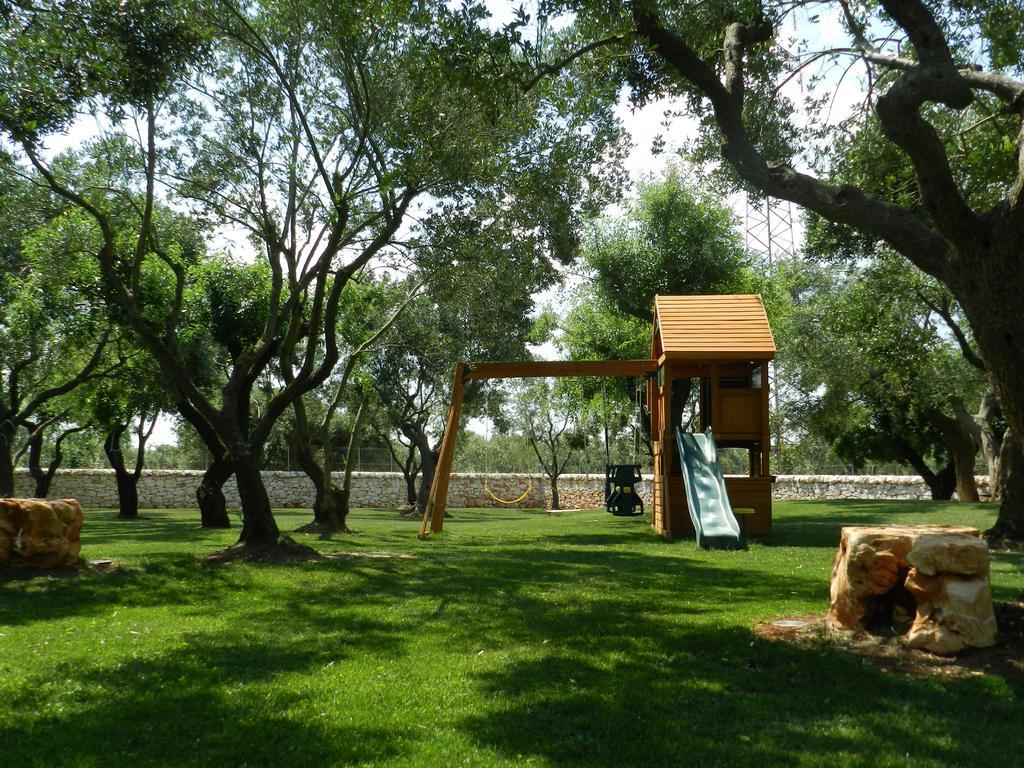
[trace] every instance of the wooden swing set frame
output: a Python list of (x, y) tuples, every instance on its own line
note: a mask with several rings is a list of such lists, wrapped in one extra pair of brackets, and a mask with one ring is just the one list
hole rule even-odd
[(429, 522), (431, 534), (442, 531), (447, 503), (447, 497), (459, 428), (465, 381), (509, 378), (628, 377), (646, 377), (656, 373), (659, 364), (655, 359), (642, 360), (588, 361), (554, 361), (459, 363), (455, 371), (451, 406), (432, 484), (420, 527), (419, 538), (426, 538)]

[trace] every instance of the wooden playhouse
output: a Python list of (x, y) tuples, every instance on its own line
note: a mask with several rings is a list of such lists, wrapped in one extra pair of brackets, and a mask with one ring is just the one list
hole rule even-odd
[(665, 537), (689, 537), (695, 532), (688, 511), (674, 429), (678, 426), (684, 403), (678, 401), (692, 388), (696, 389), (700, 432), (710, 426), (720, 449), (744, 449), (748, 468), (744, 476), (726, 476), (725, 482), (731, 504), (744, 534), (755, 536), (769, 533), (772, 519), (772, 480), (769, 464), (770, 451), (768, 365), (777, 350), (760, 295), (703, 295), (699, 296), (657, 296), (655, 300), (652, 342), (652, 359), (657, 362), (656, 375), (649, 380), (647, 396), (654, 456), (652, 526)]
[(771, 479), (769, 467), (768, 364), (777, 351), (760, 295), (705, 295), (701, 296), (659, 296), (655, 298), (651, 359), (590, 361), (519, 361), (458, 364), (455, 374), (451, 408), (433, 482), (420, 529), (420, 536), (443, 530), (448, 488), (458, 434), (465, 382), (473, 380), (538, 377), (609, 376), (647, 376), (647, 400), (654, 454), (652, 526), (665, 537), (694, 536), (675, 436), (689, 392), (697, 391), (698, 430), (712, 429), (719, 448), (744, 450), (748, 469), (744, 475), (725, 477), (725, 488), (743, 534), (755, 536), (769, 532), (772, 518)]

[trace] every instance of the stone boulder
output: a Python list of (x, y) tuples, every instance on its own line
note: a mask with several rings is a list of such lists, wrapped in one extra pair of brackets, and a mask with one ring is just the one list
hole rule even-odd
[(0, 499), (0, 568), (15, 568), (19, 567), (49, 569), (69, 567), (77, 564), (81, 547), (80, 533), (83, 522), (83, 511), (76, 500), (15, 499)]
[(941, 654), (953, 654), (970, 647), (985, 647), (995, 644), (997, 631), (990, 594), (988, 548), (977, 529), (960, 526), (873, 526), (842, 528), (840, 547), (833, 565), (828, 622), (833, 628), (851, 630), (882, 626), (910, 625), (905, 637), (910, 646)]

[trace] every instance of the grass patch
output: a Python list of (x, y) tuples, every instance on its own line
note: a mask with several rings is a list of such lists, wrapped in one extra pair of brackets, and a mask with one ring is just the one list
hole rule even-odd
[[(431, 765), (535, 766), (823, 765), (919, 766), (1012, 764), (1024, 749), (1024, 680), (987, 676), (947, 679), (895, 676), (826, 646), (802, 648), (759, 638), (752, 629), (764, 620), (825, 612), (831, 563), (843, 524), (992, 523), (994, 507), (936, 503), (843, 502), (777, 503), (774, 534), (741, 552), (701, 552), (692, 542), (659, 540), (645, 521), (589, 512), (554, 517), (520, 510), (456, 510), (442, 537), (417, 542), (418, 523), (384, 511), (355, 510), (349, 522), (359, 535), (323, 539), (295, 535), (326, 553), (350, 553), (309, 563), (204, 565), (199, 558), (232, 543), (238, 531), (201, 531), (193, 511), (146, 512), (139, 522), (116, 521), (107, 510), (87, 513), (82, 556), (117, 560), (117, 572), (0, 583), (0, 766), (418, 766)], [(992, 578), (995, 600), (1014, 600), (1024, 591), (1024, 553), (995, 553)], [(284, 510), (278, 520), (287, 532), (308, 521), (310, 513)], [(351, 553), (394, 553), (412, 557), (360, 557)]]

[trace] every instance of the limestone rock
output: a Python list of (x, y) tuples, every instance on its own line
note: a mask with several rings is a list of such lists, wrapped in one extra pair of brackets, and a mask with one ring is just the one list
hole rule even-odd
[(74, 566), (78, 561), (81, 546), (80, 533), (83, 522), (83, 512), (76, 500), (12, 499), (0, 499), (0, 567), (27, 567), (48, 569)]
[(859, 629), (874, 619), (890, 623), (897, 621), (902, 611), (914, 617), (906, 638), (911, 646), (943, 654), (956, 653), (968, 647), (985, 647), (996, 643), (996, 625), (990, 596), (988, 550), (977, 529), (959, 526), (875, 526), (842, 528), (840, 547), (834, 562), (830, 590), (829, 625), (842, 629)]
[(987, 647), (996, 643), (997, 631), (987, 575), (963, 576), (952, 574), (927, 575), (912, 569), (906, 581), (906, 587), (917, 601), (917, 612), (913, 624), (906, 636), (909, 646), (947, 655), (957, 653), (969, 647)]
[(972, 575), (981, 576), (987, 575), (989, 568), (988, 548), (985, 542), (979, 537), (973, 528), (968, 533), (932, 534), (916, 538), (911, 551), (907, 557), (908, 562), (922, 573), (934, 576), (939, 573)]

